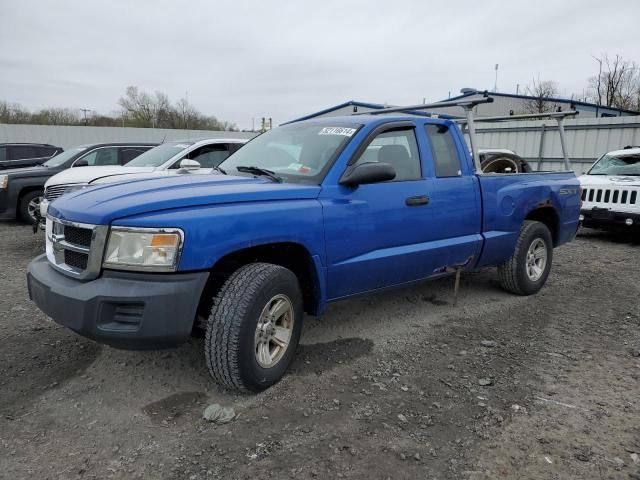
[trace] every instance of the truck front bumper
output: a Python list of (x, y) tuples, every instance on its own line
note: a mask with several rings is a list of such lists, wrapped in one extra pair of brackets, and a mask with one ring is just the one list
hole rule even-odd
[(82, 282), (60, 273), (51, 267), (44, 254), (29, 263), (27, 275), (29, 295), (39, 308), (56, 322), (86, 337), (117, 348), (137, 350), (166, 348), (176, 346), (188, 339), (191, 333), (200, 297), (208, 277), (208, 272), (161, 274), (104, 271), (101, 277), (92, 281)]
[(597, 228), (623, 231), (640, 230), (640, 214), (620, 212), (616, 212), (606, 209), (582, 209), (580, 213), (582, 226), (589, 228)]

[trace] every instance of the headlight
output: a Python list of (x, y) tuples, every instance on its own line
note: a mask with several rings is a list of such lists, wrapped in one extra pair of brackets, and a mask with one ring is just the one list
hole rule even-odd
[(0, 175), (0, 189), (6, 189), (8, 185), (8, 175), (4, 174), (6, 175)]
[(181, 252), (184, 236), (182, 230), (173, 228), (135, 228), (115, 226), (111, 228), (103, 267), (109, 268), (133, 270), (162, 271), (175, 271)]

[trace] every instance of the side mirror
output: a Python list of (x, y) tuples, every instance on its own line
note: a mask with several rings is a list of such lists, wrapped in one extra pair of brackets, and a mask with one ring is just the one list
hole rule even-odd
[(88, 166), (88, 164), (87, 160), (80, 160), (74, 164), (73, 167), (81, 167)]
[(394, 179), (396, 175), (395, 169), (389, 163), (370, 162), (360, 164), (344, 175), (339, 182), (342, 185), (351, 187), (363, 184), (369, 184), (389, 181)]
[(180, 169), (188, 171), (193, 170), (197, 170), (201, 168), (201, 166), (199, 162), (194, 160), (188, 159), (184, 158), (186, 159), (181, 160), (180, 165), (179, 163)]

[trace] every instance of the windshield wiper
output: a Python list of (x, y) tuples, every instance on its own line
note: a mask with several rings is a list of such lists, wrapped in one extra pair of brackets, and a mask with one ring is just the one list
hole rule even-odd
[(275, 174), (273, 171), (266, 169), (254, 166), (236, 166), (235, 169), (240, 172), (244, 172), (268, 177), (278, 183), (282, 183), (283, 179)]
[(227, 172), (219, 166), (217, 166), (213, 168), (215, 170), (223, 174), (223, 175), (227, 175)]

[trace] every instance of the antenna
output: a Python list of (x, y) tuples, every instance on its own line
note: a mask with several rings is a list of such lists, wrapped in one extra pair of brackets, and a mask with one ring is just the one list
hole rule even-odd
[(499, 64), (496, 63), (495, 66), (495, 75), (494, 92), (497, 92), (498, 88), (497, 84), (498, 82), (498, 76)]

